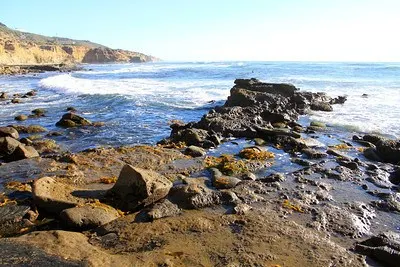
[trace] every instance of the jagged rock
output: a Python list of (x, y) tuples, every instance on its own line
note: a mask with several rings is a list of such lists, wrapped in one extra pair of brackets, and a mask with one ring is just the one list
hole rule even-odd
[(181, 209), (179, 209), (178, 205), (175, 204), (171, 202), (167, 199), (166, 199), (162, 201), (154, 204), (154, 205), (147, 213), (147, 215), (150, 220), (161, 219), (161, 218), (175, 216), (181, 213)]
[(124, 210), (134, 210), (140, 206), (147, 206), (167, 196), (168, 193), (172, 186), (172, 183), (164, 176), (156, 172), (149, 170), (145, 170), (140, 168), (136, 168), (130, 165), (125, 165), (122, 169), (115, 185), (108, 191), (108, 195), (112, 196), (116, 202), (117, 206)]
[(393, 232), (386, 232), (370, 238), (364, 241), (360, 242), (356, 244), (355, 249), (357, 252), (368, 256), (387, 266), (394, 267), (398, 266), (400, 259), (400, 234)]
[(65, 128), (71, 127), (84, 126), (88, 126), (92, 125), (92, 122), (80, 116), (73, 113), (67, 113), (62, 116), (62, 117), (56, 124), (56, 126), (63, 127), (67, 127)]
[(372, 204), (376, 206), (378, 208), (385, 211), (393, 211), (400, 212), (400, 193), (381, 193), (377, 195), (383, 200), (372, 201)]
[(201, 157), (205, 155), (206, 155), (206, 153), (204, 149), (193, 145), (191, 145), (185, 149), (184, 154), (194, 157)]
[(0, 137), (11, 137), (15, 139), (17, 139), (19, 138), (19, 134), (17, 130), (12, 127), (0, 127)]
[(389, 180), (394, 184), (396, 185), (400, 185), (400, 167), (398, 168), (390, 174)]
[(375, 169), (377, 170), (370, 170), (366, 172), (366, 173), (370, 176), (365, 179), (378, 187), (383, 188), (390, 188), (394, 186), (395, 185), (391, 183), (389, 179), (390, 175), (389, 173), (385, 171), (380, 169)]
[(367, 134), (365, 135), (364, 135), (362, 139), (365, 141), (369, 142), (375, 145), (380, 141), (385, 139), (384, 138), (380, 136), (376, 135)]
[(48, 212), (58, 214), (65, 209), (71, 208), (76, 206), (79, 204), (83, 205), (85, 203), (85, 199), (80, 197), (74, 196), (72, 192), (78, 191), (82, 191), (82, 189), (75, 187), (71, 185), (65, 184), (51, 177), (44, 177), (35, 181), (32, 188), (32, 193), (35, 204), (40, 208), (44, 209)]
[(87, 229), (97, 227), (103, 225), (112, 221), (120, 217), (118, 211), (110, 206), (102, 204), (95, 204), (90, 205), (86, 205), (78, 207), (69, 208), (62, 211), (60, 215), (61, 218), (66, 225), (72, 228), (83, 229)]

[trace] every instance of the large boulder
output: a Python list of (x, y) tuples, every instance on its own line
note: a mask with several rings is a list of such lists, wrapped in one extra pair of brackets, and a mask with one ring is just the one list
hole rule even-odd
[(122, 169), (115, 185), (108, 191), (108, 195), (113, 198), (119, 208), (126, 210), (134, 210), (142, 206), (147, 206), (167, 196), (172, 184), (165, 176), (153, 171), (134, 167), (130, 165), (125, 165)]
[(6, 161), (14, 161), (29, 158), (38, 157), (39, 155), (38, 153), (33, 147), (27, 146), (15, 139), (10, 137), (0, 137), (0, 156)]
[(381, 159), (385, 161), (386, 162), (388, 162), (396, 164), (400, 164), (400, 140), (381, 140), (376, 143), (376, 150)]

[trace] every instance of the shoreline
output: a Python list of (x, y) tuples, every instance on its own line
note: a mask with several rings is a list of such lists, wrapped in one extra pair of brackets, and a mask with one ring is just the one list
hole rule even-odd
[[(292, 85), (262, 83), (257, 80), (238, 79), (225, 105), (211, 110), (199, 122), (186, 124), (178, 122), (173, 124), (170, 138), (160, 142), (158, 146), (144, 146), (91, 149), (74, 154), (51, 151), (37, 139), (21, 147), (36, 147), (42, 156), (0, 164), (0, 174), (7, 182), (0, 212), (8, 208), (14, 211), (28, 206), (31, 213), (29, 218), (24, 214), (20, 220), (14, 220), (4, 236), (22, 235), (6, 241), (33, 245), (50, 254), (69, 258), (73, 261), (85, 259), (92, 265), (100, 264), (96, 258), (111, 257), (110, 262), (138, 263), (146, 251), (149, 262), (203, 265), (232, 264), (279, 264), (293, 266), (299, 263), (321, 266), (331, 263), (353, 266), (362, 266), (365, 259), (350, 252), (348, 248), (383, 230), (374, 225), (382, 219), (398, 218), (400, 210), (398, 179), (398, 163), (383, 163), (393, 158), (381, 150), (385, 140), (373, 135), (360, 136), (351, 140), (338, 140), (330, 136), (329, 127), (315, 121), (307, 128), (297, 123), (297, 117), (309, 107), (319, 110), (331, 110), (331, 104), (342, 104), (345, 99), (299, 91)], [(126, 179), (127, 174), (142, 177), (147, 183), (157, 179), (155, 194), (142, 187), (140, 194), (150, 194), (146, 199), (133, 199), (127, 204), (119, 190), (113, 188)], [(105, 224), (102, 217), (101, 223), (90, 217), (82, 207), (104, 211), (110, 216), (116, 208), (124, 211), (124, 215), (117, 214)], [(94, 124), (77, 115), (66, 115), (57, 123), (78, 127), (93, 127)], [(76, 248), (66, 245), (65, 252), (53, 245), (65, 238), (79, 244), (85, 252), (75, 255), (70, 252)], [(261, 170), (267, 170), (278, 164), (285, 166), (296, 165), (298, 169), (264, 175)], [(358, 250), (373, 256), (373, 248), (369, 243), (358, 245)], [(49, 191), (37, 192), (44, 180), (58, 193), (54, 195)], [(176, 235), (194, 246), (192, 252), (176, 240)], [(79, 214), (58, 216), (66, 206)], [(346, 204), (347, 196), (353, 189), (355, 199)], [(366, 150), (371, 157), (381, 158), (379, 162), (366, 159)], [(286, 245), (290, 247), (291, 256), (282, 254)], [(71, 225), (77, 215), (83, 224)], [(204, 251), (201, 242), (210, 246), (212, 251)], [(74, 195), (76, 191), (87, 192), (78, 198)], [(136, 168), (123, 170), (128, 163)], [(128, 251), (133, 253), (132, 257), (122, 256)], [(49, 218), (53, 219), (53, 223), (42, 223)], [(23, 177), (22, 183), (15, 180), (18, 176)], [(44, 242), (38, 239), (53, 236)], [(168, 226), (176, 230), (161, 230)], [(293, 241), (302, 245), (292, 247)], [(35, 183), (26, 181), (39, 178)], [(358, 197), (366, 199), (361, 204)], [(166, 194), (163, 187), (170, 187)], [(232, 156), (223, 156), (226, 151)], [(262, 230), (269, 229), (272, 235)], [(306, 254), (315, 250), (317, 254)], [(229, 137), (240, 138), (233, 141)]]
[(0, 65), (0, 75), (19, 75), (35, 73), (52, 72), (68, 72), (80, 70), (83, 68), (79, 64), (65, 63), (45, 63), (43, 64), (24, 64), (4, 65)]

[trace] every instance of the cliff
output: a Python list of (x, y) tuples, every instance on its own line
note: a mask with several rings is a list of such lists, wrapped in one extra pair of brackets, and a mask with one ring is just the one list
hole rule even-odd
[(118, 49), (112, 49), (99, 44), (84, 40), (75, 40), (66, 38), (50, 37), (14, 30), (9, 28), (0, 22), (0, 65), (42, 64), (81, 63), (102, 63), (125, 62), (146, 62), (157, 61), (157, 58), (141, 53)]

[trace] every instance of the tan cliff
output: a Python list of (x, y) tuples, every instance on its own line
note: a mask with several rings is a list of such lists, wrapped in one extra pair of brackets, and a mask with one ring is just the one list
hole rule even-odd
[(0, 65), (46, 64), (77, 63), (106, 63), (131, 62), (135, 63), (144, 62), (158, 61), (156, 57), (149, 56), (142, 53), (118, 49), (113, 49), (94, 43), (88, 41), (76, 40), (66, 38), (50, 37), (13, 30), (0, 23)]

